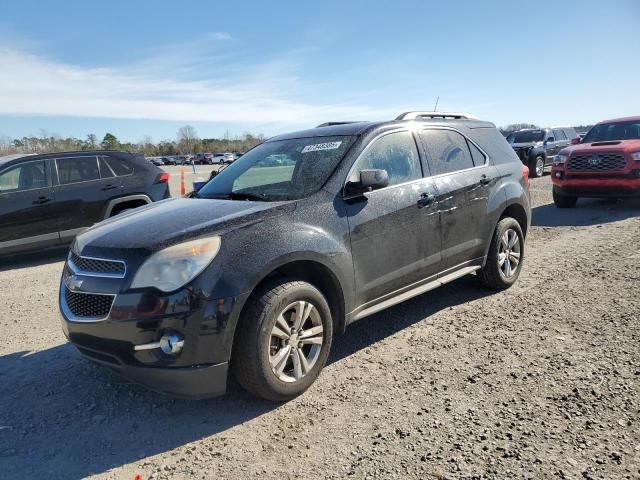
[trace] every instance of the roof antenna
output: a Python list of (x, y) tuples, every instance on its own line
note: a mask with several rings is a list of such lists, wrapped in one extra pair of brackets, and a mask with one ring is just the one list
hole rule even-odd
[(439, 102), (439, 96), (438, 96), (435, 103), (433, 111), (435, 112), (437, 110), (437, 106)]

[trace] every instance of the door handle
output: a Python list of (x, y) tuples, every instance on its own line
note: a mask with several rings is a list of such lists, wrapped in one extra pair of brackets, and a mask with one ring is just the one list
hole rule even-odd
[(118, 186), (109, 184), (107, 185), (100, 190), (105, 191), (106, 191), (114, 189), (118, 188), (116, 187)]
[(418, 203), (418, 208), (422, 208), (430, 206), (434, 201), (435, 199), (435, 195), (427, 193), (421, 193), (420, 198), (417, 203)]
[(33, 204), (42, 204), (47, 203), (53, 200), (53, 197), (41, 196), (35, 200), (34, 199)]
[(484, 186), (488, 185), (491, 183), (492, 179), (486, 176), (487, 175), (482, 175), (479, 181), (480, 184)]

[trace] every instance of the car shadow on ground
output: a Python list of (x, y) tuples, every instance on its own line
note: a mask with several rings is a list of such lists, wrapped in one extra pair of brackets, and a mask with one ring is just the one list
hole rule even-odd
[[(228, 393), (222, 397), (199, 401), (173, 399), (132, 384), (105, 369), (82, 359), (71, 345), (64, 344), (41, 351), (18, 352), (0, 357), (0, 383), (4, 386), (0, 400), (0, 470), (6, 478), (79, 478), (98, 473), (165, 452), (206, 437), (223, 443), (226, 430), (279, 408), (282, 404), (252, 398), (231, 380)], [(489, 295), (494, 292), (479, 287), (476, 277), (470, 276), (357, 322), (348, 328), (346, 334), (336, 337), (329, 363), (335, 363), (446, 308)]]
[(0, 257), (0, 272), (4, 271), (15, 270), (43, 265), (52, 263), (61, 262), (65, 260), (69, 249), (68, 245), (33, 253), (17, 254), (5, 257)]
[(556, 207), (553, 203), (537, 206), (532, 209), (532, 226), (547, 227), (578, 226), (587, 226), (615, 222), (640, 215), (640, 199), (630, 198), (615, 201), (604, 199), (598, 199), (580, 198), (576, 207), (563, 209)]

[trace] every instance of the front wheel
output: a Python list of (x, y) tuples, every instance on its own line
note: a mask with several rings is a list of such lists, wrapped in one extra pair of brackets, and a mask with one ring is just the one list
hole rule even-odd
[(270, 400), (283, 401), (291, 399), (302, 393), (316, 380), (325, 364), (331, 348), (333, 329), (333, 322), (329, 306), (323, 294), (314, 286), (306, 282), (285, 279), (269, 285), (261, 290), (252, 300), (239, 326), (233, 349), (231, 369), (241, 386), (254, 395)]
[(545, 163), (545, 159), (543, 155), (538, 155), (529, 163), (530, 176), (533, 178), (541, 177), (544, 173)]
[(479, 272), (480, 279), (485, 286), (495, 289), (504, 289), (508, 288), (515, 283), (520, 273), (524, 259), (525, 250), (524, 237), (520, 224), (513, 218), (509, 217), (501, 219), (494, 232), (485, 265)]
[(576, 206), (579, 197), (573, 196), (563, 195), (558, 193), (554, 187), (552, 192), (554, 204), (559, 208), (572, 208)]

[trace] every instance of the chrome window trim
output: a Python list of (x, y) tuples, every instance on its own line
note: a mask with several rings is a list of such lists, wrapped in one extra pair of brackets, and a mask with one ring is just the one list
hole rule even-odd
[[(102, 261), (116, 263), (121, 263), (124, 267), (124, 272), (121, 274), (108, 273), (92, 272), (81, 270), (72, 260), (72, 256), (70, 251), (67, 258), (67, 264), (73, 272), (75, 274), (92, 277), (107, 278), (116, 278), (120, 279), (125, 278), (127, 271), (127, 266), (125, 261), (119, 260), (85, 256), (76, 254), (78, 257), (90, 260)], [(89, 293), (87, 292), (80, 292), (83, 293)]]
[(30, 192), (38, 190), (48, 189), (52, 189), (52, 178), (46, 178), (51, 176), (51, 174), (47, 175), (47, 168), (46, 163), (47, 159), (35, 159), (24, 162), (21, 162), (10, 165), (6, 168), (0, 172), (0, 176), (1, 175), (15, 168), (21, 167), (27, 164), (31, 163), (42, 162), (44, 169), (45, 180), (49, 185), (42, 187), (33, 188), (25, 190), (19, 190), (19, 189), (8, 191), (4, 191), (0, 190), (0, 195), (5, 195), (24, 192)]

